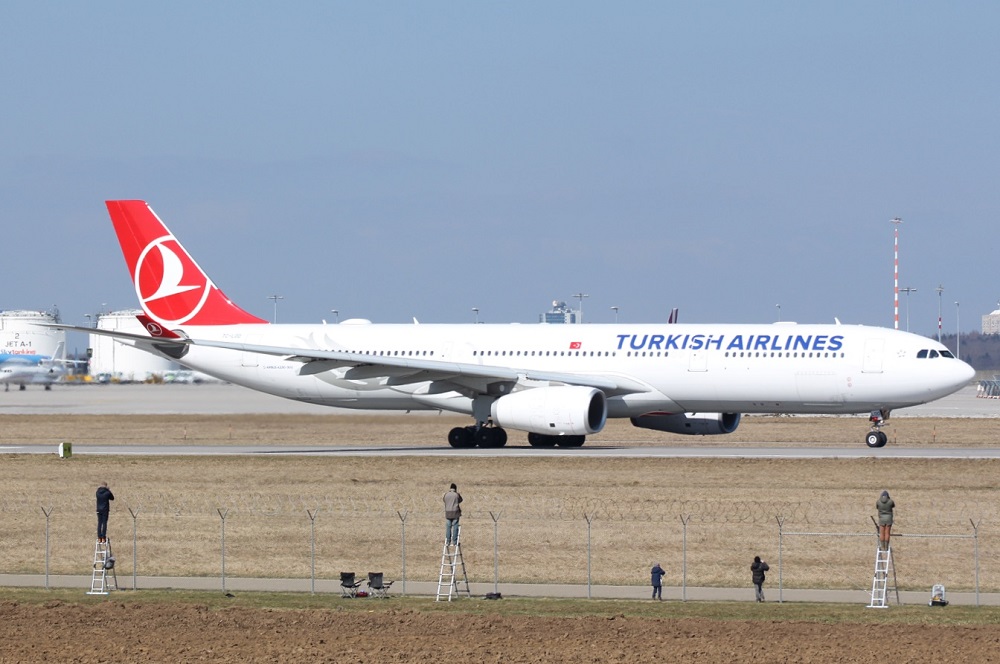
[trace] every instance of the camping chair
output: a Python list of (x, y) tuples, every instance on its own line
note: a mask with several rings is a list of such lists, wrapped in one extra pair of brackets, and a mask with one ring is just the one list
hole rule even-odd
[(345, 598), (353, 598), (357, 597), (358, 587), (361, 585), (362, 581), (355, 581), (355, 573), (351, 572), (341, 572), (340, 575), (341, 579), (340, 583), (341, 587), (341, 596)]
[(382, 572), (368, 572), (368, 587), (372, 597), (379, 598), (388, 598), (388, 591), (393, 582), (391, 581), (387, 583), (384, 581)]

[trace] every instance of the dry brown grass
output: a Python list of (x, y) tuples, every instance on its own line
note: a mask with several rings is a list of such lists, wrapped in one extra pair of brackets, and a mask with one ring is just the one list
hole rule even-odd
[[(399, 578), (401, 567), (401, 523), (396, 510), (406, 513), (407, 572), (409, 580), (436, 580), (442, 539), (441, 495), (452, 480), (464, 494), (463, 544), (472, 581), (493, 581), (493, 521), (489, 512), (499, 513), (501, 582), (586, 583), (587, 515), (592, 516), (593, 582), (601, 584), (646, 584), (649, 565), (656, 559), (667, 567), (669, 584), (680, 584), (682, 516), (689, 516), (687, 582), (691, 585), (747, 586), (749, 561), (758, 553), (776, 566), (769, 583), (776, 583), (779, 515), (787, 532), (871, 533), (875, 497), (887, 487), (898, 503), (896, 532), (970, 535), (969, 518), (979, 521), (982, 589), (1000, 589), (997, 473), (1000, 461), (866, 459), (824, 460), (340, 457), (76, 457), (62, 461), (54, 456), (6, 455), (0, 463), (3, 497), (0, 510), (2, 573), (44, 571), (45, 508), (51, 507), (51, 573), (87, 574), (92, 556), (94, 532), (93, 495), (98, 482), (106, 479), (117, 495), (111, 525), (121, 574), (132, 574), (132, 520), (126, 507), (138, 509), (138, 572), (144, 575), (218, 575), (220, 567), (220, 508), (229, 510), (226, 522), (227, 575), (309, 577), (309, 510), (319, 509), (316, 524), (317, 575), (335, 579), (340, 570), (383, 570), (389, 578)], [(239, 416), (35, 417), (6, 416), (2, 442), (103, 442), (176, 443), (185, 441), (220, 444), (226, 441), (275, 444), (386, 445), (439, 445), (452, 417)], [(870, 585), (874, 537), (783, 537), (784, 579), (786, 587), (864, 588)], [(972, 540), (901, 538), (894, 541), (901, 588), (926, 589), (938, 581), (955, 590), (973, 586)], [(736, 441), (655, 436), (656, 443), (734, 444), (765, 440), (859, 446), (865, 423), (855, 418), (748, 418)], [(996, 438), (997, 420), (895, 420), (890, 437), (917, 446), (944, 443), (932, 433), (972, 446), (989, 446)], [(653, 433), (615, 426), (587, 444), (614, 445), (617, 436), (628, 437), (628, 445), (652, 444)]]

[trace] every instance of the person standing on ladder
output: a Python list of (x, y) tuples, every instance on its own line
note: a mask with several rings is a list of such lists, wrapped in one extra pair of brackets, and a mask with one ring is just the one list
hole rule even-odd
[(458, 545), (459, 527), (459, 523), (461, 515), (461, 509), (460, 504), (463, 500), (462, 496), (458, 493), (456, 484), (452, 483), (448, 492), (444, 494), (443, 498), (446, 522), (446, 547), (453, 544)]
[(876, 503), (876, 507), (878, 512), (879, 536), (879, 544), (882, 549), (888, 549), (891, 529), (893, 522), (893, 512), (895, 504), (887, 491), (883, 490)]
[(114, 500), (114, 495), (108, 487), (107, 482), (101, 482), (96, 492), (97, 528), (97, 536), (98, 542), (106, 542), (107, 538), (107, 526), (110, 510), (110, 501)]

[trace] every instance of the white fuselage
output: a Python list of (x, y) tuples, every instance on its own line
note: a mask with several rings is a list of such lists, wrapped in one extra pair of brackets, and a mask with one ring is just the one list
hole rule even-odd
[(40, 361), (26, 361), (19, 359), (9, 360), (0, 364), (0, 384), (13, 384), (17, 385), (38, 384), (49, 385), (59, 380), (66, 372), (64, 367), (47, 358)]
[[(854, 325), (697, 325), (549, 325), (543, 324), (473, 325), (376, 324), (347, 322), (336, 325), (283, 325), (251, 324), (181, 328), (190, 338), (240, 344), (340, 351), (382, 358), (408, 358), (423, 361), (607, 377), (634, 387), (626, 393), (607, 395), (608, 417), (634, 417), (649, 413), (718, 412), (755, 413), (855, 413), (911, 406), (947, 396), (971, 380), (975, 372), (934, 340), (901, 331)], [(393, 380), (393, 371), (380, 367), (366, 378), (361, 368), (337, 367), (311, 375), (300, 375), (304, 362), (266, 354), (193, 345), (179, 362), (221, 379), (286, 398), (323, 405), (365, 409), (439, 409), (471, 414), (473, 393), (435, 379), (423, 381), (411, 374), (404, 380)], [(522, 381), (519, 390), (536, 386)]]

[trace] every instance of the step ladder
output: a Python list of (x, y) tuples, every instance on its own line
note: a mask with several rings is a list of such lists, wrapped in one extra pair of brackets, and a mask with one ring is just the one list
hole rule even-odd
[[(436, 601), (446, 600), (451, 601), (453, 597), (457, 598), (462, 591), (467, 597), (471, 598), (469, 583), (462, 553), (460, 535), (462, 526), (458, 526), (455, 545), (449, 546), (446, 541), (443, 547), (439, 580)], [(464, 587), (464, 591), (459, 588), (459, 569)]]
[[(881, 545), (877, 548), (871, 596), (871, 601), (867, 608), (887, 608), (888, 591), (894, 591), (897, 604), (900, 604), (895, 568), (893, 567), (891, 545), (883, 549)], [(888, 580), (891, 573), (892, 585), (890, 588)]]
[(100, 538), (96, 539), (91, 587), (87, 595), (108, 595), (111, 590), (119, 590), (115, 568), (115, 560), (111, 546), (110, 539), (106, 538), (102, 542)]

